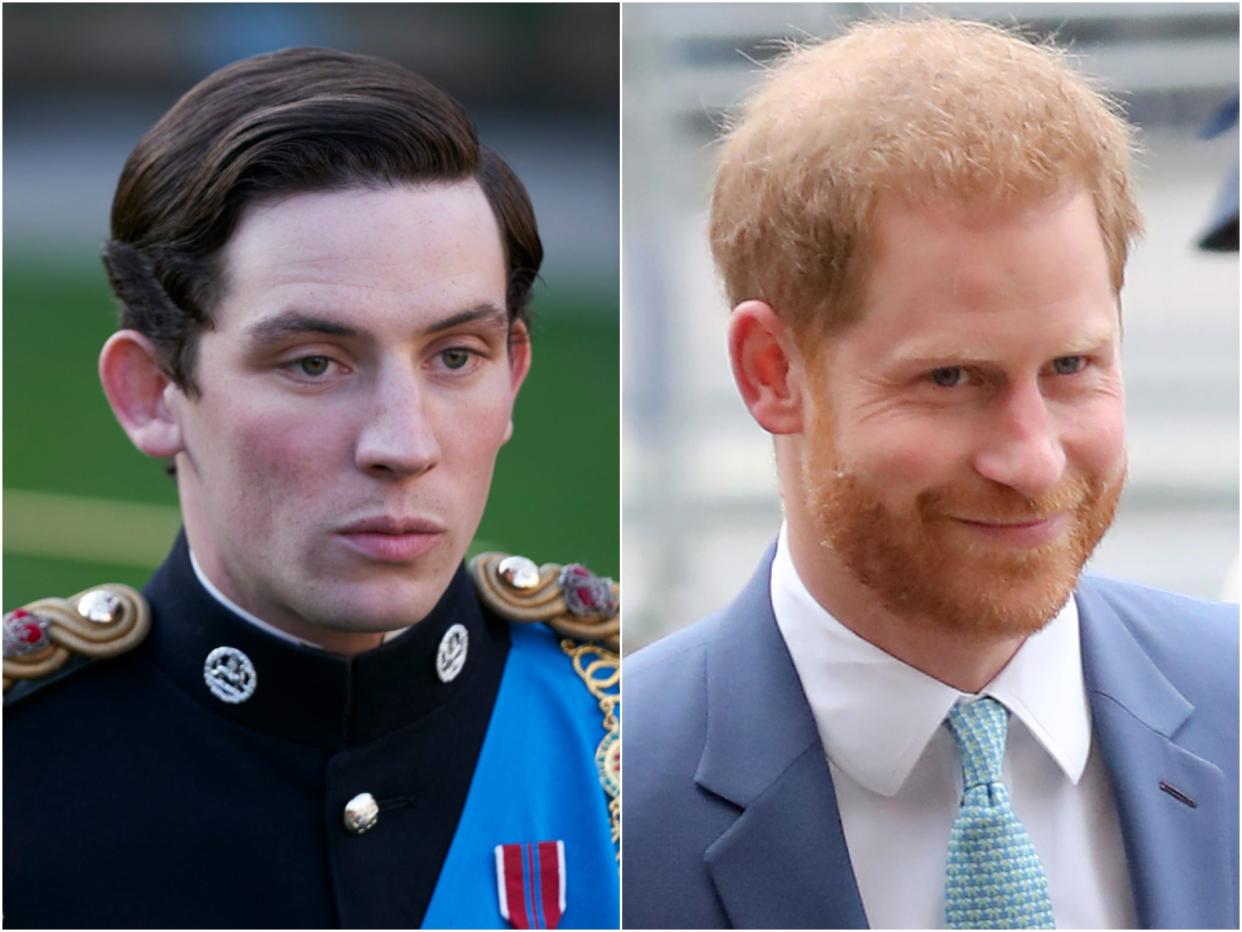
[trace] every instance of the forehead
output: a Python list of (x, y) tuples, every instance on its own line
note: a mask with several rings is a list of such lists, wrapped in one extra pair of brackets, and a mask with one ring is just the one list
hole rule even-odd
[(1019, 206), (966, 207), (947, 203), (912, 205), (892, 200), (880, 200), (873, 225), (874, 248), (858, 335), (873, 338), (875, 352), (890, 356), (922, 350), (937, 352), (1006, 341), (998, 350), (1025, 344), (1042, 352), (1041, 336), (1051, 341), (1105, 338), (1116, 330), (1116, 304), (1104, 245), (1090, 193), (1082, 190)]
[(504, 307), (507, 277), (499, 230), (487, 199), (476, 182), (471, 181), (304, 193), (250, 207), (243, 214), (223, 254), (224, 294), (215, 328), (226, 331), (263, 315), (294, 306), (334, 312), (354, 326), (418, 325), (425, 317), (487, 304)]

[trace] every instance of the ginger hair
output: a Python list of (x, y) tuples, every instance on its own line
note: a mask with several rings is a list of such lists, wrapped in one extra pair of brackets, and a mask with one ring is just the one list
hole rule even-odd
[(1128, 251), (1143, 226), (1133, 197), (1132, 156), (1136, 141), (1117, 104), (1067, 64), (1065, 53), (1049, 43), (1036, 44), (995, 25), (930, 17), (904, 21), (875, 20), (859, 23), (831, 42), (791, 48), (765, 76), (724, 139), (711, 202), (710, 235), (713, 254), (732, 306), (753, 298), (769, 303), (803, 343), (837, 332), (863, 316), (873, 216), (882, 195), (915, 205), (946, 201), (964, 206), (1026, 204), (1084, 188), (1092, 194), (1115, 293), (1120, 293)]

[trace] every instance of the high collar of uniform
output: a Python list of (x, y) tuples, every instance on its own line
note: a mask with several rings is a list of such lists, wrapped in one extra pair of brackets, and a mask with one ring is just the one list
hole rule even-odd
[[(467, 571), (461, 566), (432, 612), (400, 636), (372, 650), (352, 657), (335, 654), (282, 639), (238, 617), (205, 590), (192, 570), (186, 538), (182, 532), (168, 558), (144, 589), (152, 609), (151, 644), (164, 671), (208, 711), (265, 734), (330, 749), (365, 743), (429, 716), (486, 678), (484, 673), (504, 664), (508, 646), (508, 626), (482, 608)], [(220, 647), (216, 660), (254, 670), (231, 698), (253, 689), (243, 700), (228, 702), (219, 697), (221, 679), (207, 675), (208, 658)], [(465, 660), (459, 672), (445, 682), (437, 668), (446, 636), (456, 624), (465, 628)]]

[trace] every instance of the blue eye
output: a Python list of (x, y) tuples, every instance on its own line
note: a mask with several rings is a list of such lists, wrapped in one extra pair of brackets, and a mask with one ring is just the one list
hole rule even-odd
[(1052, 366), (1054, 372), (1059, 375), (1071, 375), (1082, 371), (1086, 364), (1086, 358), (1083, 356), (1066, 356), (1053, 359)]
[(962, 366), (939, 367), (931, 371), (930, 376), (931, 380), (938, 386), (947, 388), (956, 387), (966, 382), (966, 371)]

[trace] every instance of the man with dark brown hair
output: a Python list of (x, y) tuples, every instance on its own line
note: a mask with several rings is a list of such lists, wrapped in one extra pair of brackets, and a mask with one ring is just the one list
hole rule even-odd
[(616, 926), (616, 807), (615, 586), (579, 568), (485, 554), (464, 566), (531, 355), (525, 307), (543, 255), (532, 208), (523, 186), (497, 155), (479, 144), (466, 111), (436, 87), (387, 61), (322, 49), (295, 49), (249, 58), (214, 73), (189, 92), (139, 141), (121, 173), (103, 260), (120, 305), (120, 327), (100, 353), (100, 379), (118, 421), (140, 451), (168, 462), (177, 482), (185, 530), (142, 594), (118, 585), (35, 603), (5, 615), (5, 917), (10, 926)]

